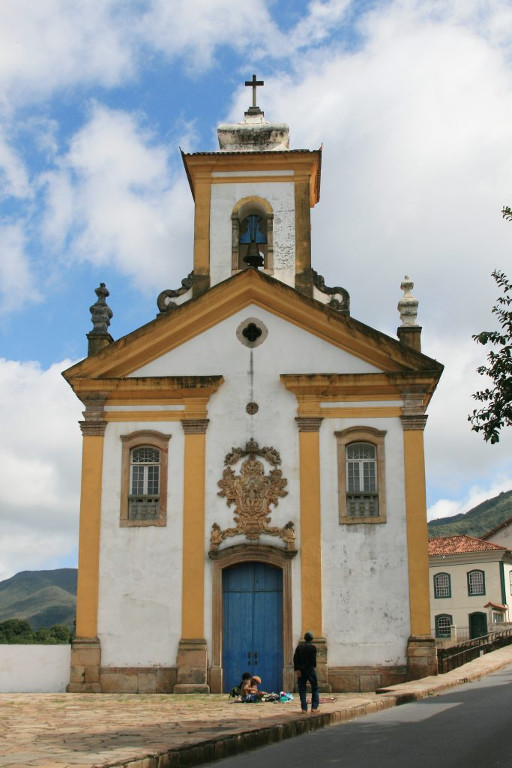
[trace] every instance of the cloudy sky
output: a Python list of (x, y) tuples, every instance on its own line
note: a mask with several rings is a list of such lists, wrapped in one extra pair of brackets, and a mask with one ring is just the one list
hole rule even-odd
[(216, 124), (239, 120), (251, 99), (243, 84), (254, 72), (266, 82), (257, 99), (269, 120), (289, 123), (293, 148), (324, 148), (321, 202), (313, 211), (313, 263), (329, 285), (343, 285), (351, 294), (353, 317), (395, 336), (401, 279), (408, 273), (415, 282), (424, 352), (446, 364), (445, 373), (431, 405), (426, 440), (429, 518), (455, 514), (512, 486), (512, 435), (491, 446), (470, 429), (471, 393), (487, 384), (475, 371), (486, 355), (470, 335), (495, 326), (491, 310), (499, 292), (490, 274), (495, 267), (511, 274), (512, 224), (501, 220), (500, 209), (512, 199), (512, 4), (508, 0), (205, 0), (3, 0), (0, 6), (0, 409), (0, 580), (22, 570), (76, 565), (81, 434), (77, 425), (82, 409), (59, 373), (85, 355), (95, 286), (106, 281), (114, 314), (110, 332), (116, 339), (156, 316), (156, 297), (162, 289), (178, 287), (192, 267), (192, 201), (178, 151), (216, 150)]

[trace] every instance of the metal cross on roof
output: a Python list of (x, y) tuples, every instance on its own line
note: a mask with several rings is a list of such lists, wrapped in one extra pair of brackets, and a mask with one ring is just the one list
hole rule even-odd
[(265, 81), (261, 80), (258, 81), (254, 73), (251, 81), (245, 81), (245, 86), (252, 86), (253, 91), (252, 96), (252, 108), (257, 108), (256, 97), (256, 90), (258, 86), (263, 86)]

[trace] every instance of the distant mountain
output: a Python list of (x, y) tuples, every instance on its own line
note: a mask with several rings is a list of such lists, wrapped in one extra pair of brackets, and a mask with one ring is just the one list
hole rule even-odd
[(8, 579), (0, 582), (0, 621), (14, 618), (27, 620), (34, 630), (44, 627), (50, 627), (55, 624), (66, 624), (72, 627), (75, 618), (76, 600), (77, 570), (72, 568), (64, 568), (53, 570), (31, 571), (23, 571)]
[(512, 491), (504, 492), (491, 499), (486, 500), (466, 513), (430, 521), (428, 525), (429, 536), (435, 538), (439, 537), (464, 534), (476, 537), (481, 537), (512, 516)]

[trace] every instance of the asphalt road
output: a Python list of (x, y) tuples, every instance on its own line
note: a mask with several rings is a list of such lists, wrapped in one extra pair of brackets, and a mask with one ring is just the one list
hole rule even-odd
[(339, 766), (345, 768), (475, 768), (512, 767), (512, 665), (479, 681), (466, 684), (440, 695), (391, 709), (343, 724), (326, 728), (299, 737), (210, 764), (225, 768), (325, 768)]

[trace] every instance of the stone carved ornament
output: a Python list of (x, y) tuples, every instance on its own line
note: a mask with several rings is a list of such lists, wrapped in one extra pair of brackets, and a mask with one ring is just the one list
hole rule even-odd
[[(220, 490), (217, 495), (226, 498), (228, 506), (235, 504), (234, 519), (236, 526), (222, 530), (217, 523), (213, 523), (210, 540), (211, 549), (216, 551), (224, 539), (238, 535), (244, 535), (248, 541), (258, 540), (263, 533), (281, 538), (288, 549), (295, 549), (295, 532), (293, 523), (289, 522), (282, 528), (270, 525), (271, 505), (277, 506), (279, 498), (288, 495), (284, 489), (287, 482), (278, 466), (282, 462), (279, 452), (271, 447), (259, 448), (258, 443), (251, 438), (244, 448), (233, 448), (226, 456), (224, 461), (225, 467), (222, 478), (218, 483)], [(262, 458), (274, 468), (266, 476), (264, 463), (256, 457)], [(231, 467), (243, 459), (238, 476)]]

